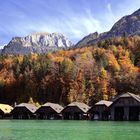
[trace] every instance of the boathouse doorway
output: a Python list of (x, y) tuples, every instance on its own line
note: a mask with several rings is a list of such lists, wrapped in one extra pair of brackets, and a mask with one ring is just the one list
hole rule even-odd
[(124, 119), (124, 107), (115, 107), (114, 119), (117, 121), (123, 121)]
[(46, 117), (45, 113), (41, 112), (39, 113), (41, 114), (37, 114), (37, 118), (40, 119), (45, 119), (45, 115)]
[(0, 110), (0, 119), (2, 119), (4, 115), (3, 111)]
[(27, 113), (13, 113), (13, 119), (30, 119), (29, 114)]
[(83, 115), (79, 112), (70, 112), (72, 113), (68, 112), (65, 112), (63, 115), (63, 119), (68, 120), (81, 120)]
[(93, 111), (91, 118), (93, 120), (99, 120), (99, 118), (100, 116), (98, 111)]
[(63, 119), (66, 120), (72, 119), (71, 118), (71, 113), (67, 112), (66, 111), (63, 115)]
[(110, 119), (109, 115), (110, 117), (110, 112), (107, 110), (106, 110), (102, 112), (102, 118), (101, 119), (105, 121), (109, 120)]
[(138, 121), (139, 119), (139, 113), (140, 109), (139, 111), (139, 106), (132, 106), (134, 107), (129, 107), (129, 120), (132, 121)]

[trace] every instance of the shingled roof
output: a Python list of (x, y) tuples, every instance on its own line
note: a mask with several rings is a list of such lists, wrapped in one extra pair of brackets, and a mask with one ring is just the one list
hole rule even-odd
[(94, 105), (104, 105), (108, 107), (113, 103), (110, 101), (102, 100), (98, 102)]
[(33, 104), (26, 103), (22, 103), (18, 105), (17, 104), (15, 108), (19, 107), (17, 108), (22, 107), (23, 107), (27, 108), (30, 112), (34, 113), (38, 108)]
[(9, 114), (13, 109), (14, 108), (7, 104), (0, 104), (0, 110), (5, 114)]
[[(44, 107), (50, 107), (55, 111), (58, 113), (60, 113), (63, 109), (64, 108), (60, 105), (55, 103), (53, 103), (47, 102), (49, 103), (45, 103), (45, 104), (41, 106)], [(40, 106), (40, 108), (41, 108), (41, 107)]]
[(77, 107), (85, 113), (87, 113), (87, 112), (89, 109), (90, 108), (87, 104), (79, 102), (73, 102), (71, 103), (64, 108), (71, 107)]
[(140, 96), (137, 95), (129, 92), (125, 93), (124, 93), (117, 96), (113, 101), (113, 102), (117, 100), (119, 99), (117, 98), (126, 98), (131, 97), (138, 101), (139, 103), (140, 101)]
[(121, 94), (117, 96), (115, 96), (117, 97), (113, 99), (113, 104), (112, 102), (111, 107), (118, 99), (123, 98), (130, 98), (130, 97), (134, 99), (139, 102), (140, 102), (140, 96), (129, 92)]

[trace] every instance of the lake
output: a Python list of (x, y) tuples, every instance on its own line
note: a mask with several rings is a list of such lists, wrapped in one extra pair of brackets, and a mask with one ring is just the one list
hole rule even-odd
[(140, 122), (111, 122), (91, 121), (74, 121), (50, 120), (0, 120), (0, 140), (140, 140)]

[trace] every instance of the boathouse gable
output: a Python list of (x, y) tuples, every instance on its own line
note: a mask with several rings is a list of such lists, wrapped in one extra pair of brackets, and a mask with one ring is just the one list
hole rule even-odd
[(31, 119), (35, 118), (35, 115), (34, 114), (37, 109), (37, 107), (35, 105), (27, 103), (22, 103), (20, 104), (15, 106), (15, 108), (13, 109), (11, 113), (12, 113), (13, 120), (14, 119)]
[(118, 96), (114, 99), (113, 103), (110, 107), (111, 111), (111, 120), (121, 121), (125, 120), (136, 121), (140, 119), (140, 97), (137, 95), (127, 92), (127, 93), (122, 94)]
[(62, 117), (61, 112), (63, 109), (63, 107), (61, 105), (53, 103), (47, 103), (43, 105), (36, 111), (37, 118), (40, 119), (61, 119)]
[(10, 117), (11, 113), (11, 112), (13, 109), (13, 107), (7, 104), (0, 104), (0, 118)]
[(113, 103), (110, 101), (100, 100), (102, 101), (97, 102), (94, 106), (90, 107), (92, 108), (88, 110), (90, 111), (88, 111), (90, 115), (90, 120), (109, 120), (110, 118), (110, 110), (109, 106)]
[(76, 102), (74, 102), (70, 104), (65, 107), (62, 111), (63, 119), (70, 120), (68, 119), (76, 120), (87, 119), (88, 113), (87, 113), (90, 108), (89, 106), (84, 103)]

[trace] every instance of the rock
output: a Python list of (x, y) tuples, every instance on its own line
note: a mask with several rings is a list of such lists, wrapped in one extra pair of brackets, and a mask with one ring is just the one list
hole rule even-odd
[(89, 44), (90, 41), (95, 40), (99, 37), (99, 36), (98, 32), (94, 32), (96, 33), (92, 33), (85, 37), (80, 41), (76, 44), (76, 47), (81, 47), (86, 45)]
[(72, 46), (73, 46), (71, 42), (62, 34), (58, 33), (51, 33), (53, 34), (45, 33), (34, 33), (25, 37), (16, 37), (12, 38), (12, 39), (7, 46), (6, 45), (2, 51), (2, 54), (16, 54), (14, 55), (21, 54), (25, 55), (27, 54), (34, 53), (43, 54), (49, 52), (51, 52), (62, 49), (66, 49)]
[[(110, 31), (103, 33), (97, 35), (96, 37), (90, 35), (93, 35), (91, 34), (85, 37), (80, 41), (76, 44), (76, 47), (81, 47), (92, 44), (97, 43), (99, 41), (110, 38), (117, 37), (125, 35), (124, 34), (129, 36), (134, 35), (140, 35), (140, 9), (138, 10), (132, 14), (127, 16), (125, 16), (119, 20), (119, 21), (114, 24)], [(94, 36), (94, 33), (93, 34)]]

